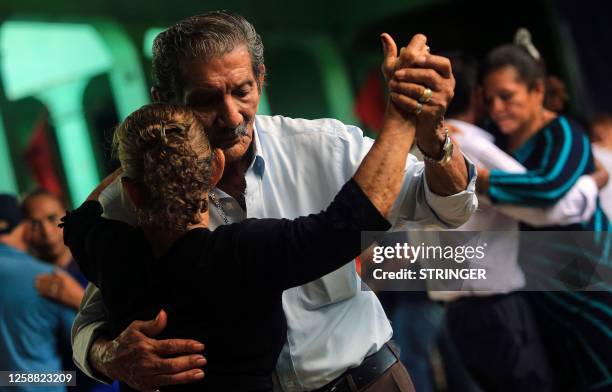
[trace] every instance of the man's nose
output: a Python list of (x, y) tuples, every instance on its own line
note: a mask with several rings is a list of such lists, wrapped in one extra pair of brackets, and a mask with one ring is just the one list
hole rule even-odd
[(221, 107), (219, 111), (217, 120), (220, 126), (226, 128), (235, 128), (240, 125), (243, 121), (243, 117), (241, 113), (237, 104), (236, 104), (231, 96), (226, 96), (221, 104)]

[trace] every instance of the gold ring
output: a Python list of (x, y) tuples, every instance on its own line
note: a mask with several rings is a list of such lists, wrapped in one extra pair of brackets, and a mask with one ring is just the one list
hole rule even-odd
[(429, 88), (425, 88), (425, 89), (420, 97), (419, 96), (418, 102), (421, 103), (426, 103), (430, 101), (432, 96), (432, 90)]
[(417, 103), (417, 105), (414, 112), (416, 113), (414, 114), (418, 114), (417, 115), (421, 113), (423, 109), (423, 105), (421, 103)]
[(59, 286), (58, 283), (55, 282), (51, 284), (50, 290), (52, 295), (56, 295), (58, 291)]

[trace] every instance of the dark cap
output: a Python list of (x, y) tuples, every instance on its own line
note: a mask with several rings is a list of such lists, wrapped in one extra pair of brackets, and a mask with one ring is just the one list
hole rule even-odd
[(0, 194), (0, 235), (6, 234), (11, 232), (23, 219), (23, 214), (18, 201), (16, 197), (12, 195), (6, 194)]

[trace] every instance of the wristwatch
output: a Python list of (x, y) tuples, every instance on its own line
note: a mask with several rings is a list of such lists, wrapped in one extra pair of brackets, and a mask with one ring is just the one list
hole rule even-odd
[(436, 164), (443, 166), (449, 162), (452, 158), (454, 145), (448, 133), (448, 128), (445, 128), (445, 140), (442, 149), (442, 156), (440, 159), (436, 159), (429, 156), (423, 151), (417, 143), (417, 147), (423, 156), (424, 161)]

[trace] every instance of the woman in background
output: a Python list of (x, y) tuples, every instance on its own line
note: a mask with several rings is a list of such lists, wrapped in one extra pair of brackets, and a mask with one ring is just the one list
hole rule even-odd
[[(495, 202), (528, 206), (553, 206), (576, 182), (581, 175), (594, 173), (595, 165), (589, 140), (581, 127), (569, 118), (544, 107), (546, 74), (540, 62), (531, 55), (534, 51), (528, 46), (506, 45), (498, 47), (489, 54), (483, 67), (482, 78), (484, 96), (489, 115), (506, 138), (503, 148), (528, 169), (526, 173), (517, 174), (494, 170), (479, 169), (478, 188)], [(530, 293), (530, 301), (538, 318), (558, 381), (559, 390), (602, 390), (612, 387), (612, 293), (605, 283), (597, 282), (595, 291), (576, 291), (555, 284), (567, 282), (562, 279), (552, 283), (549, 276), (537, 276), (533, 273), (526, 278), (534, 283), (548, 282), (544, 290)], [(598, 203), (598, 207), (590, 220), (566, 226), (534, 227), (521, 222), (521, 230), (554, 231), (558, 230), (587, 231), (595, 234), (582, 233), (576, 237), (593, 239), (591, 245), (600, 252), (597, 256), (578, 255), (587, 259), (592, 272), (595, 266), (609, 270), (609, 237), (606, 232), (611, 230), (610, 223)], [(567, 257), (572, 250), (560, 252), (557, 241), (541, 241), (539, 255), (523, 253), (519, 258), (525, 270), (535, 271), (531, 262), (552, 254), (560, 257), (546, 260), (558, 263)], [(574, 288), (593, 288), (588, 281), (574, 284)], [(567, 273), (573, 278), (582, 272), (578, 268)], [(545, 238), (557, 239), (561, 234)]]

